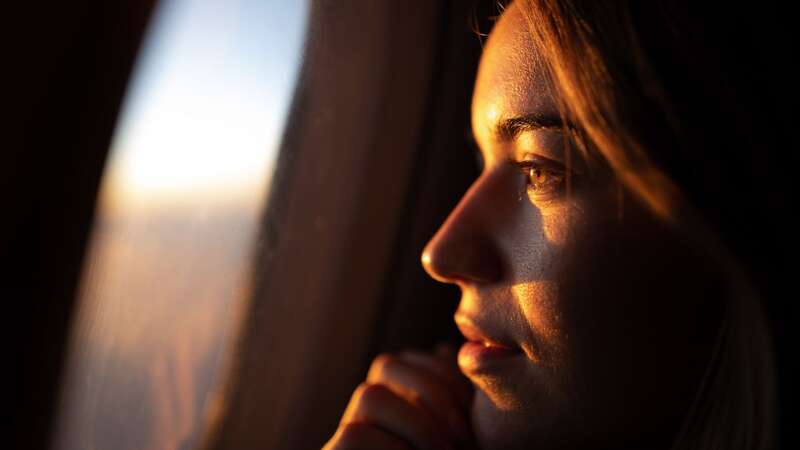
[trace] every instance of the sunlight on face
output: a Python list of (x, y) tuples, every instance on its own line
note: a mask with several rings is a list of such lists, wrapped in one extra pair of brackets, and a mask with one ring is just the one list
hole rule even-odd
[(436, 280), (457, 284), (463, 290), (455, 321), (475, 327), (511, 352), (511, 356), (483, 359), (466, 344), (458, 364), (477, 389), (471, 413), (475, 431), (482, 448), (618, 448), (635, 430), (645, 436), (653, 430), (669, 432), (690, 402), (704, 365), (677, 361), (705, 361), (713, 339), (706, 335), (715, 331), (705, 324), (716, 319), (714, 276), (709, 276), (707, 256), (630, 192), (622, 189), (618, 177), (598, 154), (589, 154), (575, 127), (560, 115), (558, 92), (550, 82), (517, 1), (507, 8), (491, 33), (482, 56), (473, 94), (471, 125), (484, 160), (483, 171), (423, 251), (423, 265)]

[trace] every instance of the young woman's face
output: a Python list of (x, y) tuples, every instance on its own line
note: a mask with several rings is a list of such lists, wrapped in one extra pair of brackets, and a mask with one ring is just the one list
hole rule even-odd
[(468, 340), (459, 353), (459, 367), (477, 388), (471, 412), (475, 432), (483, 448), (622, 448), (643, 438), (651, 449), (668, 442), (693, 398), (710, 353), (719, 318), (720, 279), (704, 255), (672, 228), (661, 222), (617, 183), (608, 168), (585, 161), (577, 150), (565, 151), (556, 102), (555, 92), (545, 79), (521, 12), (513, 3), (496, 24), (483, 53), (473, 98), (471, 127), (484, 159), (484, 170), (423, 252), (423, 264), (434, 279), (459, 285), (463, 295), (454, 319)]

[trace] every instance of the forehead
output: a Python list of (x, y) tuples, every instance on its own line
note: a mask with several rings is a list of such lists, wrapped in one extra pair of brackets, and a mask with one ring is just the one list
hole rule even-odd
[(473, 95), (472, 108), (472, 120), (473, 132), (480, 143), (488, 143), (497, 124), (506, 119), (525, 116), (558, 117), (558, 111), (551, 85), (547, 81), (541, 59), (530, 38), (528, 24), (516, 3), (512, 3), (503, 14), (491, 33), (482, 55)]

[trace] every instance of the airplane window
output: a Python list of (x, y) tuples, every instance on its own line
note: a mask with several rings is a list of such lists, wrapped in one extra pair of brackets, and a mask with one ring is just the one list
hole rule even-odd
[(94, 226), (75, 313), (54, 443), (55, 449), (192, 449), (202, 441), (206, 423), (220, 406), (220, 390), (232, 342), (249, 286), (249, 264), (272, 176), (275, 159), (301, 61), (308, 8), (307, 2), (279, 2), (275, 0), (162, 0), (155, 11), (128, 88), (101, 185)]

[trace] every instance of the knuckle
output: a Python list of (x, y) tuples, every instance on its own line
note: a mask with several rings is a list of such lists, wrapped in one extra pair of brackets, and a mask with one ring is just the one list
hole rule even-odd
[(375, 407), (383, 403), (388, 393), (388, 388), (380, 384), (366, 382), (359, 385), (354, 395), (359, 409)]
[(386, 353), (382, 353), (375, 357), (370, 367), (368, 375), (368, 379), (378, 379), (388, 370), (397, 363), (397, 357), (393, 355)]
[(336, 448), (344, 448), (353, 447), (365, 441), (370, 436), (370, 425), (360, 422), (351, 422), (342, 425), (339, 430)]

